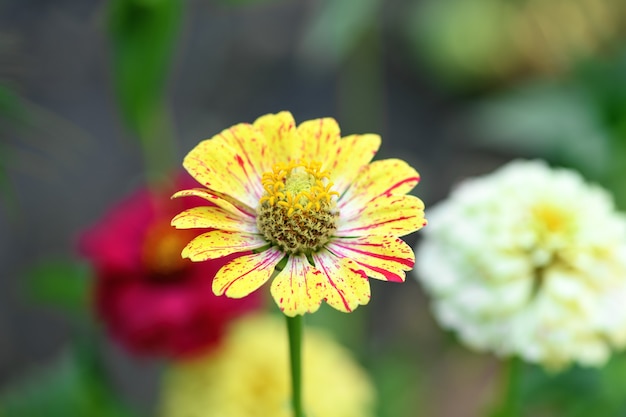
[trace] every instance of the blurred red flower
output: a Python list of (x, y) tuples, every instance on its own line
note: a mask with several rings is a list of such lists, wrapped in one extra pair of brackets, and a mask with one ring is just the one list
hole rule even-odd
[[(199, 205), (194, 199), (169, 199), (175, 190), (198, 185), (186, 174), (181, 174), (169, 186), (158, 189), (142, 188), (109, 210), (99, 222), (82, 233), (79, 242), (79, 252), (91, 262), (95, 271), (94, 302), (97, 315), (113, 338), (134, 354), (181, 358), (204, 352), (218, 343), (229, 321), (242, 314), (259, 308), (263, 301), (259, 291), (241, 300), (215, 296), (212, 290), (212, 280), (219, 268), (232, 258), (227, 257), (211, 262), (194, 263), (181, 257), (181, 250), (190, 239), (205, 231), (189, 230), (177, 230), (170, 226), (171, 218), (182, 210)], [(200, 204), (208, 205), (203, 199)]]

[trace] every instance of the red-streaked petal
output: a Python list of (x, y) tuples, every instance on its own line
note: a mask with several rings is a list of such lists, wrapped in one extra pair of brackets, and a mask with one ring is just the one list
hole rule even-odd
[(350, 259), (335, 256), (328, 251), (324, 251), (313, 255), (315, 266), (323, 275), (325, 280), (325, 299), (328, 304), (339, 311), (346, 312), (351, 312), (360, 305), (364, 305), (368, 303), (370, 299), (370, 285), (367, 277), (361, 270), (361, 268)]
[(326, 277), (318, 270), (310, 265), (305, 256), (291, 256), (288, 260), (286, 266), (274, 279), (271, 286), (271, 293), (275, 301), (284, 314), (291, 317), (317, 311), (321, 303), (325, 297), (325, 285)]
[(216, 295), (225, 295), (232, 298), (241, 298), (248, 295), (263, 285), (271, 276), (278, 262), (283, 258), (284, 254), (279, 250), (275, 248), (271, 248), (260, 253), (255, 253), (239, 257), (223, 266), (217, 273), (213, 281), (212, 286), (213, 290)]
[(331, 173), (331, 180), (334, 184), (333, 189), (341, 195), (355, 180), (360, 172), (371, 160), (375, 155), (381, 144), (381, 139), (379, 135), (371, 134), (366, 134), (362, 135), (353, 135), (343, 138), (339, 141), (334, 154), (330, 155), (329, 161), (320, 161), (324, 163), (323, 168)]
[(336, 121), (331, 118), (322, 118), (302, 122), (297, 128), (297, 133), (299, 137), (298, 147), (296, 150), (298, 153), (295, 159), (304, 159), (310, 161), (326, 162), (330, 157), (336, 153), (337, 146), (340, 139), (340, 129)]
[(411, 195), (389, 195), (383, 194), (366, 205), (362, 206), (350, 213), (341, 212), (339, 223), (337, 227), (336, 235), (345, 237), (371, 235), (385, 235), (402, 236), (418, 230), (426, 224), (424, 217), (424, 203), (418, 198)]
[(230, 212), (219, 207), (211, 206), (199, 206), (184, 211), (180, 213), (172, 219), (171, 224), (178, 229), (184, 229), (205, 228), (236, 232), (258, 233), (256, 222), (248, 217), (234, 215)]
[(367, 276), (377, 279), (396, 282), (403, 282), (405, 279), (405, 271), (411, 270), (415, 262), (415, 256), (410, 246), (400, 239), (393, 236), (366, 236), (357, 238), (339, 238), (335, 239), (326, 246), (328, 250), (340, 257), (345, 257), (354, 260)]
[(235, 253), (243, 252), (260, 248), (268, 244), (261, 236), (253, 234), (219, 230), (213, 230), (196, 237), (183, 249), (182, 256), (193, 261), (204, 261), (210, 259), (215, 259)]
[(265, 171), (270, 171), (275, 164), (279, 162), (286, 162), (296, 158), (294, 149), (297, 147), (296, 140), (296, 125), (293, 116), (287, 110), (276, 114), (268, 114), (260, 117), (253, 123), (254, 127), (263, 133), (267, 144), (267, 150), (262, 155)]
[(414, 188), (419, 181), (420, 177), (416, 170), (411, 167), (404, 161), (397, 159), (387, 159), (373, 162), (364, 168), (360, 173), (355, 181), (340, 199), (338, 205), (342, 216), (350, 217), (364, 206), (382, 195), (404, 195)]
[(255, 211), (241, 202), (234, 199), (228, 196), (224, 195), (206, 189), (196, 188), (192, 189), (182, 190), (175, 193), (171, 198), (176, 198), (193, 196), (201, 198), (236, 215), (244, 215), (251, 218), (256, 218)]
[(232, 197), (251, 207), (256, 207), (263, 192), (261, 181), (262, 169), (257, 165), (260, 161), (256, 161), (244, 149), (245, 144), (251, 147), (258, 146), (265, 141), (264, 135), (250, 124), (238, 124), (207, 140), (201, 142), (184, 158), (183, 165), (190, 174), (199, 182), (209, 189)]
[(263, 195), (264, 191), (262, 187), (260, 179), (262, 178), (263, 173), (271, 169), (273, 165), (268, 163), (267, 158), (268, 154), (275, 152), (270, 146), (264, 133), (253, 125), (249, 124), (239, 124), (221, 132), (220, 135), (233, 147), (244, 162), (244, 168), (249, 166), (253, 171), (249, 173), (248, 178), (255, 178), (254, 183), (258, 197), (257, 200)]

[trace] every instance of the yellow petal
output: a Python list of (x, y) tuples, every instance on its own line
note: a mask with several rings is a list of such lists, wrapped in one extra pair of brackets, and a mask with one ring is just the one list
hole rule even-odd
[(215, 259), (235, 253), (243, 252), (260, 248), (268, 244), (260, 235), (219, 230), (212, 230), (193, 239), (182, 251), (182, 257), (187, 258), (193, 261), (204, 261), (210, 259)]
[(411, 195), (391, 195), (384, 194), (365, 205), (358, 208), (360, 209), (347, 213), (347, 209), (340, 213), (340, 219), (335, 235), (345, 237), (369, 235), (385, 235), (402, 236), (418, 230), (426, 224), (424, 217), (424, 203), (418, 198)]
[(225, 231), (258, 233), (256, 222), (252, 219), (242, 216), (235, 215), (219, 207), (213, 206), (199, 206), (183, 211), (173, 218), (171, 224), (178, 229), (206, 228), (223, 230)]
[(400, 239), (392, 236), (365, 236), (357, 238), (337, 238), (327, 245), (327, 249), (339, 257), (345, 257), (354, 260), (358, 265), (358, 269), (361, 269), (369, 277), (387, 281), (402, 282), (405, 280), (405, 271), (411, 270), (415, 262), (415, 257), (411, 247)]
[(323, 251), (313, 255), (314, 262), (317, 269), (322, 272), (325, 280), (325, 299), (328, 304), (339, 311), (346, 312), (351, 312), (360, 305), (364, 305), (368, 303), (371, 295), (369, 282), (367, 277), (351, 259), (345, 258), (337, 257), (327, 251)]
[(278, 262), (283, 258), (284, 254), (279, 250), (274, 247), (260, 253), (255, 253), (239, 257), (223, 266), (217, 273), (212, 284), (213, 291), (216, 295), (220, 295), (224, 294), (232, 298), (241, 298), (246, 296), (262, 286), (271, 276)]
[(293, 116), (287, 110), (276, 114), (269, 114), (259, 117), (253, 124), (264, 136), (269, 150), (263, 157), (267, 167), (266, 171), (270, 171), (273, 166), (279, 162), (287, 162), (294, 157), (294, 151), (296, 143), (296, 125)]
[[(264, 172), (270, 171), (273, 166), (268, 160), (268, 155), (276, 152), (271, 146), (263, 132), (251, 124), (240, 124), (223, 131), (221, 135), (237, 153), (243, 160), (243, 168), (247, 171), (250, 167), (253, 172), (247, 172), (249, 179), (253, 177), (260, 180)], [(259, 182), (259, 192), (264, 193)]]
[(381, 142), (380, 136), (372, 134), (367, 134), (363, 135), (351, 135), (340, 140), (334, 153), (330, 156), (328, 161), (320, 161), (324, 163), (323, 168), (331, 172), (331, 179), (334, 184), (333, 190), (338, 192), (340, 196), (355, 180), (360, 171), (369, 163), (379, 149)]
[(256, 207), (263, 192), (260, 180), (264, 169), (259, 164), (263, 161), (258, 158), (259, 147), (267, 146), (264, 135), (251, 125), (247, 124), (239, 124), (223, 131), (210, 139), (200, 142), (184, 159), (183, 164), (187, 171), (199, 182), (209, 189), (232, 197), (251, 207)]
[(271, 293), (275, 301), (284, 314), (291, 317), (317, 311), (325, 296), (324, 284), (325, 278), (320, 271), (311, 266), (305, 256), (291, 256), (288, 260), (286, 266), (274, 279), (271, 286)]
[(330, 156), (335, 154), (340, 138), (340, 129), (336, 121), (331, 118), (323, 118), (306, 121), (297, 126), (297, 130), (300, 140), (298, 143), (298, 148), (294, 151), (298, 152), (296, 159), (304, 159), (310, 161), (317, 161), (323, 163), (329, 160)]
[(244, 204), (228, 196), (212, 191), (205, 189), (195, 188), (197, 189), (189, 189), (176, 192), (171, 198), (190, 197), (199, 197), (217, 206), (222, 208), (235, 215), (244, 215), (249, 218), (255, 219), (256, 217), (255, 210)]
[(350, 216), (375, 199), (382, 195), (402, 195), (407, 193), (415, 187), (420, 178), (418, 173), (404, 161), (397, 159), (388, 159), (373, 162), (363, 169), (353, 184), (339, 200), (338, 206), (343, 216), (352, 217)]

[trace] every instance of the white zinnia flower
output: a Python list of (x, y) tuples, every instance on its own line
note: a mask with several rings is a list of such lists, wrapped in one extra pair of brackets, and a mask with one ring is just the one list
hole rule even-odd
[(515, 161), (487, 176), (467, 180), (459, 185), (449, 198), (429, 211), (430, 223), (417, 250), (416, 275), (433, 299), (434, 314), (442, 326), (456, 331), (463, 342), (475, 349), (492, 351), (501, 356), (517, 355), (529, 362), (537, 362), (551, 368), (560, 368), (574, 361), (584, 365), (603, 365), (607, 360), (613, 347), (626, 346), (626, 218), (616, 211), (611, 197), (606, 191), (586, 183), (578, 173), (563, 169), (552, 169), (541, 161)]

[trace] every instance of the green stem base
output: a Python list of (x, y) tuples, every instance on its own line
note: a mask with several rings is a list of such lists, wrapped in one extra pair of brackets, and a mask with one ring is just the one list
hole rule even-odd
[(286, 317), (289, 340), (290, 362), (291, 370), (292, 392), (292, 407), (294, 417), (305, 417), (302, 405), (302, 379), (301, 364), (303, 317), (299, 315), (294, 317)]
[(504, 363), (503, 372), (502, 391), (499, 403), (488, 416), (492, 417), (517, 417), (521, 416), (522, 410), (521, 398), (520, 397), (523, 362), (519, 359), (513, 357)]

